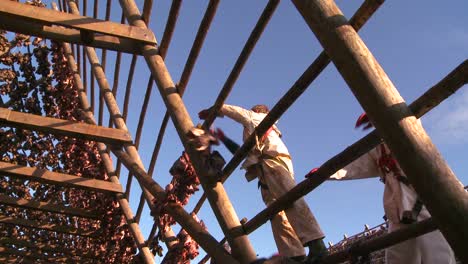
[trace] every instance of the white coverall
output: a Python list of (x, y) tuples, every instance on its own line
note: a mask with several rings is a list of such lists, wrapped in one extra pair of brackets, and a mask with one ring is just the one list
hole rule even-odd
[[(383, 165), (379, 165), (379, 161), (384, 153), (390, 154), (390, 150), (383, 142), (380, 145), (373, 149), (331, 176), (330, 180), (346, 180), (367, 178), (374, 177), (381, 177), (385, 184), (383, 199), (384, 206), (384, 210), (389, 222), (389, 233), (406, 226), (401, 222), (403, 211), (407, 210), (411, 211), (417, 199), (417, 194), (411, 185), (408, 185), (397, 179), (396, 174)], [(386, 263), (389, 264), (448, 264), (456, 263), (453, 251), (439, 230), (437, 230), (426, 234), (400, 243), (386, 249)], [(416, 220), (421, 221), (431, 217), (427, 209), (423, 206)], [(401, 175), (405, 175), (396, 161), (396, 171)]]
[[(267, 206), (286, 193), (296, 185), (293, 175), (293, 168), (290, 156), (288, 150), (280, 138), (280, 132), (275, 126), (263, 140), (257, 139), (257, 146), (251, 151), (242, 165), (241, 169), (247, 169), (253, 165), (259, 164), (262, 168), (258, 174), (259, 181), (266, 186), (261, 188), (262, 198)], [(272, 232), (280, 255), (287, 257), (301, 256), (305, 255), (304, 244), (312, 240), (323, 238), (324, 236), (315, 218), (304, 199), (299, 199), (289, 208), (284, 211), (280, 212), (271, 219)], [(255, 128), (264, 118), (267, 115), (263, 113), (258, 113), (235, 106), (225, 104), (221, 109), (221, 114), (226, 116), (244, 125), (243, 138), (244, 142), (250, 134), (254, 132)]]

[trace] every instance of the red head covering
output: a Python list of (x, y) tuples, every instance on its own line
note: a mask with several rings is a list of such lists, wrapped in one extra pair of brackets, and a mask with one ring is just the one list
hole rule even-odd
[(374, 127), (373, 126), (368, 117), (366, 113), (364, 113), (360, 115), (356, 122), (355, 127), (356, 128), (363, 126), (362, 130), (366, 130), (372, 127)]

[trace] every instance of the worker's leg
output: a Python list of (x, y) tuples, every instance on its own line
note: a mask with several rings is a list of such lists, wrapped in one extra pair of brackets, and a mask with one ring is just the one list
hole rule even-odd
[[(303, 244), (303, 245), (311, 241), (323, 238), (324, 235), (317, 221), (305, 201), (301, 198), (292, 204), (290, 207), (285, 210), (289, 222)], [(274, 199), (280, 197), (293, 188), (296, 184), (290, 172), (292, 169), (292, 165), (288, 164), (291, 168), (290, 169), (282, 163), (271, 160), (266, 160), (263, 167), (264, 171), (264, 176), (263, 176), (265, 183), (268, 187), (270, 192)]]
[[(404, 263), (411, 264), (421, 264), (421, 252), (419, 247), (417, 244), (416, 238), (414, 238), (397, 244), (393, 246), (387, 248), (385, 252), (386, 260), (386, 264), (400, 264)], [(393, 232), (405, 225), (399, 224), (395, 224), (390, 222), (389, 227), (389, 232)]]
[(427, 234), (417, 238), (419, 245), (421, 249), (422, 263), (427, 264), (456, 264), (454, 253), (449, 245), (443, 236), (440, 231), (434, 231)]
[[(274, 238), (278, 249), (278, 253), (282, 256), (289, 257), (294, 257), (305, 256), (305, 251), (301, 241), (300, 241), (295, 232), (291, 226), (283, 210), (277, 214), (271, 219), (271, 225)], [(274, 201), (268, 190), (263, 187), (261, 189), (262, 197), (264, 201), (267, 206)]]

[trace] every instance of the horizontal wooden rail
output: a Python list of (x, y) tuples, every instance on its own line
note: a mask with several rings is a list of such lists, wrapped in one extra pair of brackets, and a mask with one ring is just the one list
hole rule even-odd
[(86, 237), (93, 237), (93, 238), (97, 237), (95, 230), (89, 231), (69, 226), (63, 226), (55, 224), (49, 223), (42, 223), (37, 221), (19, 218), (9, 217), (11, 216), (0, 215), (0, 224), (7, 224), (25, 227), (26, 228), (32, 228), (50, 231), (53, 232), (63, 233), (71, 235), (76, 235)]
[(92, 252), (85, 252), (79, 251), (73, 248), (67, 248), (58, 241), (56, 241), (56, 244), (49, 245), (42, 242), (33, 241), (29, 238), (30, 240), (12, 238), (10, 237), (2, 237), (0, 240), (0, 245), (12, 245), (16, 247), (24, 248), (28, 248), (28, 250), (34, 251), (59, 253), (68, 256), (79, 256), (79, 258), (96, 259), (96, 256), (93, 255)]
[(23, 166), (4, 162), (0, 162), (0, 175), (4, 175), (14, 177), (45, 183), (54, 184), (60, 186), (69, 187), (107, 193), (123, 193), (121, 185), (106, 181), (93, 179), (48, 171), (48, 170)]
[(119, 145), (133, 142), (127, 131), (120, 129), (97, 126), (75, 121), (47, 117), (14, 111), (4, 108), (0, 108), (0, 124), (25, 129), (35, 130), (58, 135), (73, 137), (102, 142), (115, 145)]
[(43, 25), (39, 24), (19, 18), (4, 16), (0, 16), (0, 28), (6, 30), (23, 34), (37, 36), (43, 38), (49, 39), (81, 45), (85, 45), (93, 47), (123, 52), (133, 54), (141, 54), (141, 49), (140, 49), (137, 41), (130, 39), (107, 35), (96, 35), (91, 39), (83, 38), (80, 30), (62, 27), (63, 26), (49, 25)]
[(44, 202), (29, 200), (21, 198), (14, 198), (4, 194), (0, 194), (0, 204), (8, 205), (9, 206), (37, 210), (47, 212), (63, 214), (70, 216), (74, 216), (86, 218), (97, 219), (99, 218), (98, 212), (85, 209), (68, 207), (58, 204), (54, 204), (50, 202)]
[(40, 25), (58, 25), (79, 30), (81, 31), (83, 37), (92, 39), (94, 34), (98, 33), (106, 35), (116, 36), (136, 40), (145, 44), (157, 44), (156, 40), (151, 30), (103, 20), (67, 13), (20, 3), (12, 1), (2, 1), (0, 8), (0, 17), (4, 17), (5, 19), (14, 18), (33, 22)]

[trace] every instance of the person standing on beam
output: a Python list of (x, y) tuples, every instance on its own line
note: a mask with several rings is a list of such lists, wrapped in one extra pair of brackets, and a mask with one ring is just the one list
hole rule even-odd
[[(413, 187), (405, 175), (396, 159), (392, 155), (386, 144), (382, 143), (359, 158), (338, 171), (329, 178), (329, 180), (347, 180), (360, 179), (374, 177), (379, 177), (385, 185), (383, 200), (385, 214), (384, 219), (388, 220), (389, 226), (389, 232), (393, 232), (410, 224), (430, 218), (430, 214), (418, 197)], [(427, 234), (414, 238), (408, 240), (387, 248), (385, 252), (385, 263), (390, 264), (456, 264), (454, 253), (440, 231), (436, 230)], [(374, 127), (365, 113), (358, 118), (356, 124), (356, 128), (361, 127), (365, 130)], [(306, 175), (306, 178), (312, 177), (318, 168), (315, 168)]]
[[(281, 138), (281, 133), (275, 124), (261, 138), (257, 138), (255, 147), (249, 153), (241, 168), (246, 170), (246, 178), (249, 182), (257, 178), (263, 200), (267, 206), (286, 193), (296, 185), (294, 178), (293, 165), (287, 148)], [(300, 198), (284, 211), (280, 212), (271, 219), (272, 232), (280, 255), (308, 263), (316, 263), (328, 253), (323, 241), (324, 235), (317, 221), (304, 199)], [(256, 105), (249, 110), (236, 106), (224, 104), (220, 109), (219, 116), (226, 116), (243, 125), (243, 141), (247, 139), (270, 111), (266, 105)], [(218, 129), (216, 133), (218, 137), (233, 154), (239, 148), (238, 144), (226, 137), (222, 131)], [(207, 118), (211, 109), (205, 109), (199, 112), (199, 118), (203, 120)], [(304, 246), (310, 249), (306, 258)]]

